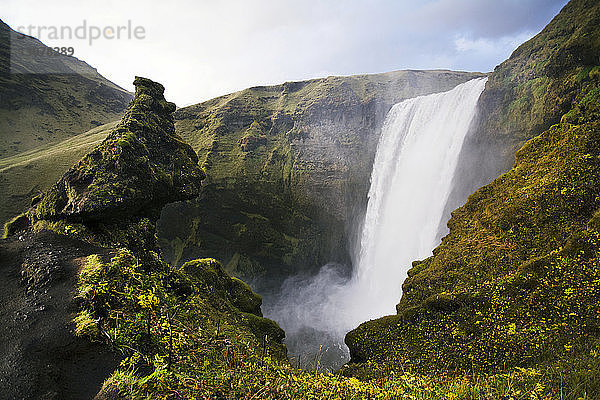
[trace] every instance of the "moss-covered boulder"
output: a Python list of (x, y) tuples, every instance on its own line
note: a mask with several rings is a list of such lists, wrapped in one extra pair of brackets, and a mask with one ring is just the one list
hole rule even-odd
[(220, 292), (222, 297), (231, 298), (235, 306), (243, 312), (251, 313), (262, 317), (262, 313), (260, 308), (262, 301), (261, 297), (253, 292), (248, 285), (238, 279), (230, 277), (223, 269), (218, 261), (211, 259), (200, 259), (185, 263), (182, 268), (192, 276), (197, 278), (201, 284), (201, 289), (207, 291), (214, 290)]
[(193, 149), (175, 134), (172, 114), (175, 110), (175, 105), (165, 100), (163, 94), (165, 87), (148, 79), (137, 77), (134, 82), (136, 93), (122, 120), (103, 142), (66, 173), (52, 188), (41, 196), (34, 206), (33, 214), (37, 220), (65, 220), (79, 222), (111, 221), (136, 216), (157, 215), (165, 204), (198, 196), (204, 174), (198, 163), (198, 159)]
[(12, 236), (21, 231), (28, 230), (31, 226), (31, 222), (30, 217), (28, 213), (23, 213), (13, 218), (4, 225), (4, 231), (3, 238), (8, 238), (6, 237)]

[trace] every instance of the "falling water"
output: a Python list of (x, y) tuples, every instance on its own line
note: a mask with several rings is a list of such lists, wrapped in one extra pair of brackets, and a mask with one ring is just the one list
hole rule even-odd
[(394, 313), (401, 294), (401, 285), (413, 260), (426, 258), (437, 244), (439, 227), (462, 145), (470, 124), (474, 116), (478, 99), (484, 88), (487, 77), (466, 82), (447, 92), (413, 98), (394, 105), (389, 112), (384, 123), (373, 166), (367, 209), (360, 242), (360, 250), (353, 275), (347, 279), (333, 266), (327, 265), (315, 276), (309, 278), (293, 277), (285, 284), (277, 302), (266, 307), (266, 315), (278, 321), (286, 331), (291, 354), (319, 352), (318, 342), (328, 341), (329, 360), (323, 361), (335, 367), (343, 363), (347, 350), (343, 344), (344, 335), (363, 321)]

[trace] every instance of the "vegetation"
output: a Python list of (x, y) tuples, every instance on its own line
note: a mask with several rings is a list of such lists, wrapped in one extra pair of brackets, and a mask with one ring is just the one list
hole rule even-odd
[(89, 256), (79, 275), (77, 292), (81, 302), (81, 309), (74, 319), (76, 333), (107, 344), (123, 356), (121, 366), (105, 383), (99, 396), (139, 399), (183, 398), (216, 399), (308, 399), (322, 398), (343, 399), (486, 399), (494, 398), (533, 399), (550, 399), (543, 375), (533, 369), (518, 369), (494, 376), (451, 379), (411, 374), (407, 371), (389, 371), (383, 378), (364, 381), (335, 374), (322, 374), (294, 369), (287, 363), (285, 349), (280, 343), (284, 333), (274, 322), (259, 316), (260, 298), (241, 282), (227, 276), (218, 263), (213, 259), (196, 260), (177, 268), (169, 266), (154, 255), (151, 265), (142, 262), (127, 250), (119, 250), (106, 263), (97, 255)]

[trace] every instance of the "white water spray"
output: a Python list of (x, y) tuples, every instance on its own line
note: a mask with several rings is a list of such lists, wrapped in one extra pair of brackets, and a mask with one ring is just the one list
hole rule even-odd
[[(360, 242), (360, 251), (353, 276), (345, 280), (330, 266), (324, 267), (319, 274), (303, 281), (293, 277), (282, 289), (282, 295), (274, 305), (266, 308), (266, 315), (278, 321), (290, 337), (311, 331), (318, 335), (328, 335), (343, 350), (343, 335), (364, 321), (395, 313), (395, 306), (401, 297), (401, 285), (413, 260), (426, 258), (437, 244), (438, 230), (449, 194), (460, 151), (475, 112), (478, 99), (484, 88), (487, 77), (466, 82), (447, 92), (413, 98), (394, 105), (386, 117), (373, 166), (367, 209)], [(309, 352), (316, 350), (305, 348)]]

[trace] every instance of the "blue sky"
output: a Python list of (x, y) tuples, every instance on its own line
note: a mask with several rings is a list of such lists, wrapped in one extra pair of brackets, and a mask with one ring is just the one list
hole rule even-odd
[(134, 75), (146, 76), (165, 84), (168, 98), (180, 107), (251, 86), (327, 76), (382, 72), (400, 69), (447, 69), (477, 71), (490, 71), (520, 44), (540, 31), (568, 1), (562, 0), (388, 0), (325, 1), (309, 0), (137, 1), (71, 1), (3, 0), (2, 19), (14, 28), (31, 26), (81, 26), (83, 21), (100, 29), (130, 24), (143, 27), (143, 38), (99, 39), (90, 44), (88, 39), (50, 38), (47, 30), (38, 35), (43, 42), (52, 46), (73, 46), (77, 57), (87, 62), (109, 79), (130, 90)]

